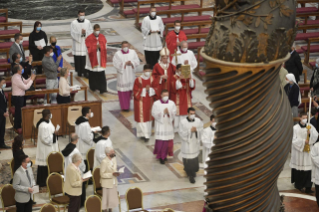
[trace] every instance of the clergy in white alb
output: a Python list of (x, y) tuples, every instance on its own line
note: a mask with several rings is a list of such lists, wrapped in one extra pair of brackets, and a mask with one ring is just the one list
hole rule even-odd
[(135, 50), (131, 49), (129, 49), (129, 45), (127, 41), (123, 41), (122, 44), (122, 49), (116, 52), (113, 59), (113, 64), (117, 71), (117, 88), (120, 105), (121, 109), (127, 112), (130, 108), (130, 103), (135, 77), (135, 72), (140, 64), (140, 61)]
[(315, 185), (316, 199), (318, 207), (319, 207), (319, 142), (316, 142), (313, 146), (310, 153), (312, 161), (312, 181)]
[(113, 145), (112, 142), (110, 138), (110, 129), (108, 126), (104, 126), (103, 128), (102, 126), (102, 135), (94, 139), (96, 144), (94, 154), (94, 164), (93, 171), (96, 167), (100, 167), (100, 165), (103, 159), (106, 157), (105, 150), (106, 147), (112, 147), (113, 149)]
[(184, 166), (184, 170), (189, 178), (190, 183), (195, 183), (196, 172), (200, 171), (199, 170), (199, 163), (198, 156), (200, 152), (200, 142), (203, 129), (203, 125), (202, 121), (198, 118), (195, 117), (195, 109), (191, 107), (188, 110), (188, 116), (184, 119), (182, 119), (179, 125), (179, 134), (182, 140), (181, 155), (182, 153), (183, 162)]
[(159, 159), (161, 164), (165, 164), (165, 161), (168, 155), (173, 157), (173, 148), (174, 130), (173, 123), (176, 112), (176, 106), (174, 102), (169, 99), (169, 94), (167, 90), (163, 90), (161, 95), (161, 99), (154, 102), (152, 109), (152, 115), (155, 120), (155, 145), (154, 154), (157, 154), (156, 158)]
[(159, 53), (163, 46), (162, 43), (163, 33), (164, 29), (164, 25), (161, 17), (160, 16), (156, 16), (156, 8), (151, 6), (150, 11), (150, 15), (145, 17), (142, 22), (141, 29), (144, 41), (144, 49), (145, 57), (147, 64), (151, 65), (152, 69), (157, 62), (159, 58)]
[(202, 161), (204, 164), (206, 160), (209, 160), (209, 154), (211, 153), (211, 149), (214, 145), (215, 147), (214, 140), (216, 130), (216, 126), (215, 117), (216, 116), (212, 115), (210, 117), (210, 126), (204, 129), (202, 135), (201, 139), (203, 146)]
[(107, 41), (104, 35), (100, 33), (100, 26), (96, 23), (93, 28), (94, 32), (87, 37), (85, 41), (87, 49), (86, 61), (86, 65), (85, 70), (86, 68), (89, 72), (89, 86), (92, 91), (94, 91), (99, 90), (100, 94), (104, 94), (107, 90), (106, 86), (106, 82), (105, 71), (107, 63)]
[(52, 115), (49, 109), (44, 109), (42, 112), (42, 118), (38, 121), (37, 125), (38, 133), (37, 148), (35, 165), (38, 165), (37, 176), (37, 186), (38, 184), (41, 188), (42, 187), (46, 186), (46, 180), (48, 176), (47, 158), (50, 153), (53, 152), (59, 152), (59, 148), (57, 140), (56, 131), (54, 126), (51, 121)]
[(85, 19), (85, 11), (83, 10), (79, 10), (78, 13), (78, 19), (75, 20), (71, 22), (70, 31), (73, 42), (72, 43), (72, 53), (74, 57), (74, 60), (75, 70), (78, 74), (78, 76), (82, 76), (83, 74), (86, 78), (88, 73), (87, 74), (85, 70), (86, 58), (87, 50), (85, 42), (86, 37), (91, 34), (92, 34), (93, 30), (92, 29), (91, 23), (89, 20)]
[[(314, 144), (318, 138), (318, 133), (315, 128), (309, 122), (307, 125), (307, 115), (304, 111), (300, 115), (300, 121), (293, 128), (293, 137), (292, 141), (291, 154), (290, 167), (292, 168), (291, 179), (291, 183), (294, 183), (295, 188), (301, 191), (305, 188), (305, 193), (312, 193), (311, 188), (312, 187), (311, 176), (312, 164), (311, 159), (310, 152), (305, 151), (305, 147), (308, 143), (311, 151)], [(306, 128), (308, 124), (311, 126), (310, 131)], [(307, 134), (310, 134), (309, 140), (307, 140)]]
[(181, 43), (181, 47), (180, 51), (177, 52), (178, 56), (177, 57), (177, 63), (176, 60), (176, 56), (174, 56), (172, 60), (172, 64), (175, 66), (178, 64), (186, 65), (190, 65), (191, 70), (191, 74), (197, 67), (198, 63), (196, 58), (194, 54), (191, 50), (188, 50), (188, 45), (187, 41), (182, 41)]

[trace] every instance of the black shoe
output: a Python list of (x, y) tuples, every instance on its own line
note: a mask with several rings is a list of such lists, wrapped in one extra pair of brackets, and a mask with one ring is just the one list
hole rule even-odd
[(36, 201), (35, 203), (32, 199), (32, 204), (35, 205), (36, 205)]
[(305, 189), (300, 188), (295, 188), (298, 190), (302, 193), (306, 192), (303, 190)]
[(1, 149), (11, 149), (11, 147), (6, 145), (2, 145), (4, 146), (0, 146)]
[(195, 181), (194, 177), (189, 177), (189, 179), (190, 183), (194, 184), (195, 182)]
[(165, 161), (164, 160), (160, 158), (160, 164), (165, 164)]
[(145, 143), (149, 141), (149, 139), (148, 138), (144, 138), (144, 141)]
[(164, 161), (167, 161), (167, 158), (165, 158)]
[(313, 194), (315, 192), (310, 189), (309, 190), (306, 189), (305, 193), (308, 194)]

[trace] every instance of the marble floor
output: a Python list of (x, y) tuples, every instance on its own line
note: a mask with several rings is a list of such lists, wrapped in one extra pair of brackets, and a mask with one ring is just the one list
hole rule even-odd
[[(180, 139), (177, 133), (174, 142), (174, 156), (169, 158), (165, 165), (161, 165), (155, 158), (152, 152), (155, 143), (153, 135), (147, 144), (135, 136), (135, 125), (133, 112), (124, 112), (120, 111), (116, 88), (116, 71), (112, 64), (112, 56), (120, 47), (120, 42), (127, 40), (133, 49), (137, 50), (141, 63), (136, 74), (139, 75), (145, 62), (141, 32), (134, 28), (134, 19), (125, 19), (118, 14), (118, 7), (112, 8), (103, 0), (97, 0), (41, 1), (11, 0), (13, 1), (0, 0), (0, 8), (10, 8), (9, 21), (23, 21), (23, 32), (32, 32), (34, 20), (42, 20), (43, 29), (49, 36), (54, 35), (58, 38), (57, 45), (62, 47), (64, 62), (64, 66), (74, 70), (74, 61), (71, 51), (70, 23), (77, 15), (77, 10), (84, 7), (87, 11), (86, 18), (90, 20), (93, 24), (98, 23), (101, 27), (101, 32), (106, 36), (108, 43), (108, 61), (106, 73), (108, 84), (108, 92), (105, 97), (91, 91), (88, 92), (88, 100), (103, 100), (103, 115), (102, 113), (103, 124), (111, 127), (111, 138), (118, 156), (118, 167), (126, 166), (125, 174), (119, 178), (119, 184), (118, 188), (121, 196), (121, 205), (122, 211), (126, 211), (125, 192), (129, 187), (139, 187), (144, 193), (143, 201), (144, 207), (152, 211), (158, 211), (165, 208), (171, 208), (177, 211), (192, 212), (201, 212), (203, 205), (204, 185), (203, 168), (198, 173), (195, 184), (190, 184), (184, 172), (180, 152)], [(289, 155), (278, 180), (279, 191), (285, 196), (286, 211), (319, 211), (315, 201), (314, 195), (305, 195), (294, 189), (290, 181)], [(201, 118), (207, 127), (211, 113), (202, 82), (196, 78), (196, 88), (193, 92), (193, 102), (197, 116)], [(0, 186), (8, 183), (11, 178), (8, 161), (12, 158), (11, 150), (1, 150), (0, 162), (3, 166), (0, 175)], [(37, 204), (33, 211), (38, 211), (43, 204), (49, 202), (47, 193), (44, 188), (40, 193), (35, 195)], [(35, 160), (36, 148), (28, 139), (24, 152)], [(87, 85), (87, 79), (79, 77), (74, 74), (74, 84)], [(68, 137), (59, 139), (60, 150), (64, 148), (68, 142)], [(19, 3), (26, 4), (27, 12), (14, 5)], [(75, 96), (75, 100), (82, 100), (84, 94), (80, 92)], [(93, 189), (90, 184), (87, 189), (87, 196), (93, 194)], [(9, 146), (12, 141), (8, 133), (5, 138)], [(311, 70), (305, 67), (308, 71), (308, 79), (312, 74)], [(301, 41), (297, 43), (297, 48), (305, 43)], [(134, 104), (131, 100), (131, 111)], [(311, 60), (315, 60), (316, 54)], [(47, 11), (57, 11), (52, 13)], [(114, 211), (119, 211), (118, 207)]]

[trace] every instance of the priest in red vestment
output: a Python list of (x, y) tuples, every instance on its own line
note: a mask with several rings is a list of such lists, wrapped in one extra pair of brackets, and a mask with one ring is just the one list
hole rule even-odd
[(157, 81), (158, 85), (157, 92), (157, 99), (160, 99), (161, 97), (161, 93), (164, 89), (168, 91), (170, 96), (170, 91), (171, 81), (175, 73), (175, 67), (170, 63), (169, 58), (170, 52), (165, 46), (160, 52), (160, 58), (159, 62), (153, 67), (152, 77), (153, 75)]
[(133, 91), (134, 95), (134, 114), (136, 123), (136, 127), (137, 137), (143, 138), (146, 143), (149, 139), (152, 131), (152, 124), (153, 118), (151, 114), (152, 105), (155, 99), (157, 87), (157, 83), (155, 79), (151, 74), (152, 70), (150, 65), (146, 64), (143, 69), (143, 74), (139, 77), (135, 79)]
[(167, 47), (169, 50), (171, 54), (170, 56), (170, 60), (172, 60), (172, 56), (171, 55), (175, 53), (175, 49), (176, 51), (176, 53), (179, 49), (177, 48), (180, 46), (180, 42), (183, 41), (187, 41), (187, 38), (185, 33), (181, 30), (180, 31), (181, 26), (181, 22), (180, 20), (176, 20), (174, 23), (174, 30), (169, 32), (166, 36), (166, 43)]
[(190, 75), (188, 79), (185, 79), (181, 74), (181, 64), (176, 65), (176, 73), (173, 77), (172, 81), (171, 82), (171, 100), (175, 102), (176, 108), (176, 115), (174, 121), (174, 126), (175, 132), (178, 132), (180, 120), (186, 117), (188, 113), (188, 111), (187, 113), (188, 108), (192, 107), (192, 100), (191, 102), (192, 97), (191, 93), (195, 88), (195, 81), (192, 77), (192, 75)]
[(86, 65), (85, 68), (90, 71), (89, 72), (89, 86), (92, 91), (97, 91), (97, 90), (101, 93), (99, 94), (104, 94), (107, 90), (106, 85), (106, 81), (105, 72), (107, 61), (107, 41), (104, 35), (100, 33), (100, 26), (96, 23), (93, 28), (94, 32), (87, 37), (85, 41), (85, 42), (87, 49)]

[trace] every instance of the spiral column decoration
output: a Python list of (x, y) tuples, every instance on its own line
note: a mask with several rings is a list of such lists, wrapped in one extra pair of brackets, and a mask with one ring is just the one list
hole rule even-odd
[(280, 86), (279, 73), (282, 63), (289, 59), (291, 46), (296, 34), (295, 17), (296, 2), (292, 0), (233, 0), (216, 0), (215, 13), (205, 46), (200, 52), (206, 64), (206, 72), (204, 84), (207, 88), (206, 92), (217, 121), (214, 143), (206, 169), (206, 208), (209, 212), (216, 211), (267, 211), (275, 212), (284, 210), (282, 205), (277, 186), (277, 179), (284, 165), (291, 147), (293, 128), (292, 114), (289, 102), (284, 91)]

